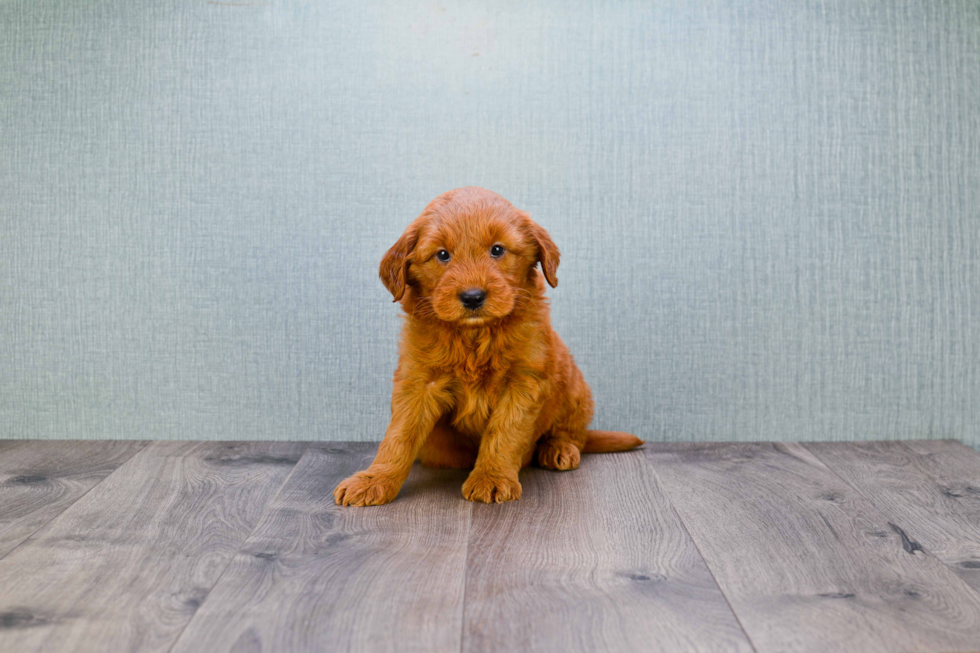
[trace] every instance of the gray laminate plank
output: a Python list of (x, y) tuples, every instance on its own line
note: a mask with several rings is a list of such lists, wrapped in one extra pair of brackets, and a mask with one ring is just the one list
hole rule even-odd
[(391, 504), (375, 507), (336, 507), (332, 490), (344, 477), (369, 465), (378, 445), (365, 443), (326, 443), (312, 445), (175, 646), (174, 652), (210, 651), (457, 651), (459, 647), (467, 537), (471, 504), (460, 495), (465, 472), (414, 468), (399, 497)]
[(756, 649), (761, 653), (797, 651), (968, 651), (980, 649), (980, 597), (938, 560), (913, 546), (898, 532), (909, 527), (884, 515), (800, 444), (647, 444), (647, 456)]
[(862, 494), (883, 513), (902, 527), (911, 544), (921, 546), (941, 560), (955, 573), (975, 590), (980, 591), (980, 454), (957, 442), (948, 441), (898, 442), (810, 443), (804, 445)]
[(154, 442), (142, 450), (0, 562), (0, 651), (167, 651), (259, 518), (265, 506), (292, 469), (306, 445), (280, 442), (220, 443)]
[(0, 559), (15, 548), (41, 527), (57, 516), (147, 444), (141, 441), (46, 441), (16, 440), (12, 441), (0, 441)]
[(469, 551), (463, 651), (553, 651), (565, 653), (584, 651), (750, 651), (752, 647), (640, 451), (612, 455), (585, 456), (578, 471), (556, 473), (538, 469), (522, 470), (523, 497), (517, 502), (500, 505), (474, 505)]

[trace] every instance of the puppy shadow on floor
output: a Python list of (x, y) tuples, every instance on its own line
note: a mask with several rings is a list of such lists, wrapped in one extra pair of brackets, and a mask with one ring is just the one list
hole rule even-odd
[(403, 500), (409, 500), (415, 497), (420, 496), (435, 500), (447, 497), (464, 501), (460, 488), (470, 473), (469, 470), (428, 468), (415, 463), (395, 502), (399, 503)]
[[(467, 502), (463, 496), (461, 490), (462, 485), (470, 474), (470, 470), (448, 469), (426, 467), (415, 463), (397, 498), (393, 503), (397, 505), (411, 500), (415, 497), (419, 497), (423, 500), (435, 502), (447, 500)], [(534, 465), (521, 469), (520, 476), (521, 482), (533, 487), (536, 475), (549, 475), (554, 473)]]

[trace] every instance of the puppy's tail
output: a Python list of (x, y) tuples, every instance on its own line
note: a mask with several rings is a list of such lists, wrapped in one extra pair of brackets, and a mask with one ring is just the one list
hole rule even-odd
[(641, 446), (645, 442), (631, 434), (623, 432), (587, 430), (588, 437), (583, 450), (584, 453), (600, 453), (626, 451)]

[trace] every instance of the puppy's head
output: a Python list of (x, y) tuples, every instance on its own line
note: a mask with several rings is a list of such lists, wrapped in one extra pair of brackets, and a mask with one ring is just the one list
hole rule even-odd
[(559, 251), (545, 230), (531, 220), (528, 214), (517, 209), (501, 196), (481, 188), (468, 187), (446, 192), (432, 201), (383, 258), (380, 267), (380, 277), (397, 302), (401, 300), (408, 284), (414, 288), (419, 299), (430, 304), (435, 318), (462, 326), (482, 326), (510, 314), (524, 297), (529, 297), (527, 287), (535, 281), (536, 267), (539, 262), (546, 280), (554, 288), (557, 284), (556, 272), (559, 262)]

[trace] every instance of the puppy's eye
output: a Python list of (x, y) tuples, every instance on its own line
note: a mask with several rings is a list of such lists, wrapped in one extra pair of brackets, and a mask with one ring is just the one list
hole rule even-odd
[(499, 258), (505, 252), (504, 248), (500, 245), (493, 245), (490, 251), (491, 256), (495, 258)]
[(442, 262), (448, 262), (451, 257), (448, 251), (443, 249), (444, 250), (439, 250), (436, 254), (437, 259)]

